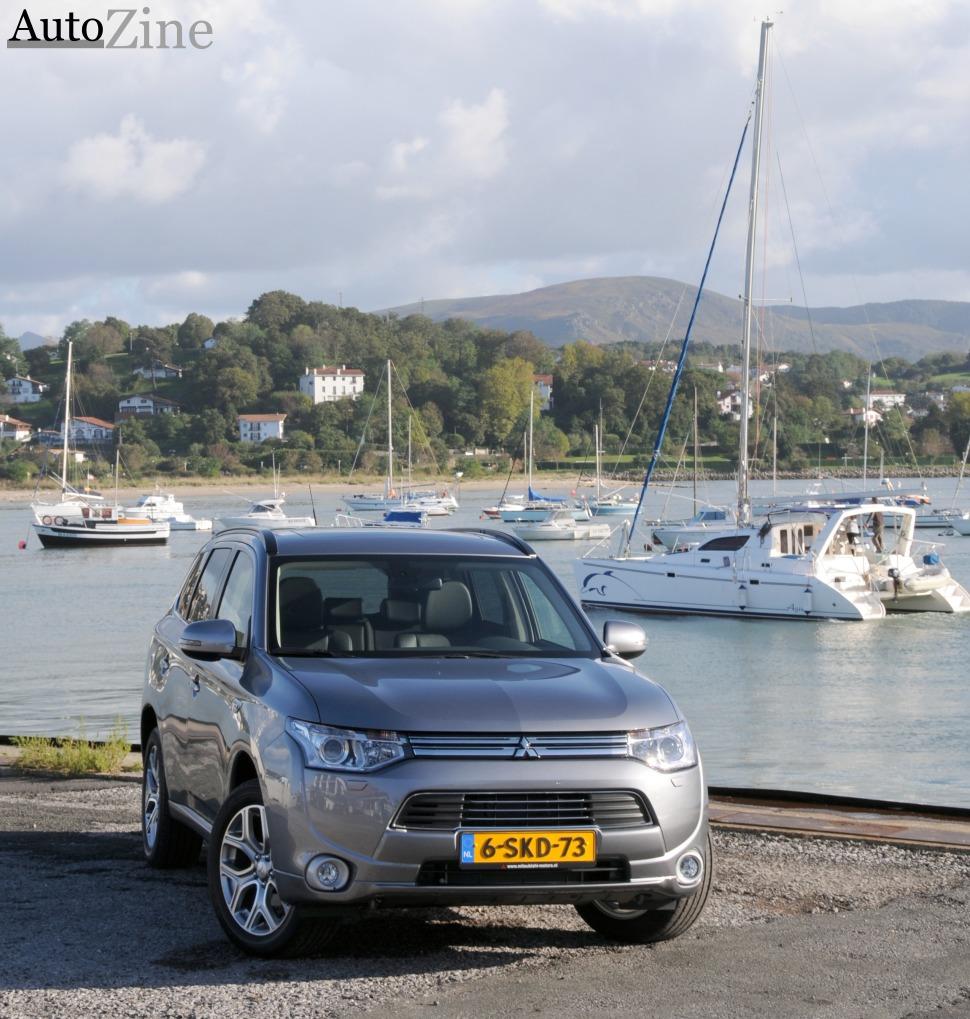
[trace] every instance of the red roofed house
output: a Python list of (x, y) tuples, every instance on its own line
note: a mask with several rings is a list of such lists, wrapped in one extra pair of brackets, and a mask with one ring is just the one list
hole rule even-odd
[(114, 424), (95, 417), (80, 416), (71, 418), (71, 440), (80, 445), (99, 443), (113, 440), (114, 432)]
[(299, 380), (300, 391), (312, 399), (314, 404), (325, 402), (332, 402), (344, 398), (356, 399), (363, 393), (365, 373), (361, 370), (342, 365), (338, 367), (325, 366), (313, 369), (305, 368), (305, 374)]
[(283, 430), (286, 414), (241, 414), (237, 416), (241, 442), (260, 443), (270, 438), (283, 440)]
[(31, 426), (27, 423), (14, 418), (6, 414), (0, 414), (0, 440), (11, 439), (15, 441), (25, 441), (29, 439), (32, 431)]

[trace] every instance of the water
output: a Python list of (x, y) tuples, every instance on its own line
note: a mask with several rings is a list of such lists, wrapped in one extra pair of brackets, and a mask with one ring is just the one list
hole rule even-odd
[[(650, 645), (637, 666), (666, 685), (693, 726), (711, 784), (801, 790), (970, 807), (970, 616), (919, 614), (869, 624), (628, 616), (645, 627)], [(0, 573), (4, 593), (0, 648), (0, 733), (75, 734), (82, 719), (88, 736), (106, 733), (120, 714), (136, 737), (145, 652), (151, 628), (171, 603), (205, 534), (175, 532), (168, 547), (41, 551), (32, 535), (25, 552), (16, 543), (29, 535), (27, 506), (0, 503)], [(945, 543), (944, 560), (961, 583), (970, 588), (970, 539), (921, 530), (918, 539)], [(574, 593), (572, 562), (589, 543), (547, 542), (538, 549)], [(496, 500), (499, 490), (463, 492), (463, 509), (451, 518), (434, 518), (433, 526), (479, 526), (480, 508)], [(243, 504), (237, 496), (192, 496), (185, 494), (188, 512), (213, 517)], [(944, 479), (927, 483), (935, 505), (949, 505), (954, 481)], [(705, 487), (706, 498), (730, 504), (734, 486), (718, 481)], [(338, 497), (317, 490), (316, 505), (322, 519), (330, 519)], [(286, 506), (294, 515), (310, 512), (308, 496), (293, 491)], [(668, 513), (689, 516), (689, 489), (680, 489)], [(663, 494), (651, 496), (646, 512), (660, 514)], [(596, 624), (623, 613), (592, 613)], [(754, 485), (754, 498), (767, 493), (767, 485)], [(801, 483), (787, 483), (786, 491), (799, 492)]]

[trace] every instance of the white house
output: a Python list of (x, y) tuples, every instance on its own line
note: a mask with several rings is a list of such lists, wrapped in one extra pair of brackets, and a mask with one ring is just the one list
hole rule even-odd
[(134, 370), (133, 374), (139, 376), (144, 379), (161, 380), (166, 379), (182, 379), (183, 371), (182, 367), (164, 363), (156, 359), (150, 367), (140, 367)]
[(883, 419), (883, 415), (875, 409), (853, 408), (848, 411), (854, 423), (862, 423), (871, 426), (880, 423)]
[(553, 376), (550, 374), (533, 374), (533, 384), (535, 389), (538, 405), (540, 411), (548, 411), (552, 408), (553, 402)]
[[(742, 420), (740, 411), (741, 407), (742, 397), (739, 391), (736, 390), (729, 393), (718, 393), (717, 398), (717, 404), (719, 412), (721, 416), (730, 416), (733, 420), (738, 421)], [(753, 414), (753, 400), (749, 397), (747, 403), (747, 417), (751, 418)]]
[(119, 399), (117, 417), (146, 416), (153, 416), (163, 414), (179, 413), (179, 405), (171, 400), (150, 394), (133, 394)]
[(906, 394), (893, 391), (873, 391), (869, 393), (868, 406), (870, 410), (880, 406), (885, 409), (889, 409), (893, 407), (904, 407), (906, 400)]
[(269, 439), (283, 439), (284, 425), (286, 414), (242, 414), (237, 417), (241, 442), (259, 443)]
[(331, 402), (348, 397), (355, 400), (363, 393), (365, 373), (361, 370), (343, 366), (325, 366), (313, 369), (305, 368), (305, 374), (299, 380), (300, 391), (311, 398), (314, 404), (325, 402)]
[(209, 350), (213, 349), (217, 346), (218, 342), (217, 338), (213, 336), (205, 340), (202, 345), (205, 350)]
[(71, 438), (73, 442), (83, 445), (108, 442), (113, 440), (115, 426), (111, 423), (95, 417), (80, 416), (71, 418)]
[(39, 402), (49, 387), (45, 384), (24, 376), (16, 375), (5, 381), (6, 391), (14, 403), (32, 403)]
[(0, 414), (0, 440), (26, 441), (30, 438), (32, 430), (29, 424), (14, 418), (6, 414)]

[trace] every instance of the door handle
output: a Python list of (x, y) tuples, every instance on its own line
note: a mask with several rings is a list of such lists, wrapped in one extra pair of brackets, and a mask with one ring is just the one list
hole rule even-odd
[(191, 686), (192, 696), (195, 697), (200, 691), (201, 685), (201, 681), (199, 675), (193, 675), (191, 682)]

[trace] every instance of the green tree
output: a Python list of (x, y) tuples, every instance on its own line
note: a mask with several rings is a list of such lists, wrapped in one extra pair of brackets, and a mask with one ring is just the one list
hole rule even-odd
[(6, 379), (26, 371), (26, 361), (20, 347), (19, 341), (6, 335), (1, 324), (0, 327), (0, 377)]
[(178, 346), (183, 349), (192, 350), (201, 348), (205, 340), (213, 336), (214, 324), (207, 316), (193, 312), (188, 315), (182, 324), (178, 327), (177, 338)]
[(501, 445), (513, 440), (523, 417), (527, 412), (533, 385), (533, 366), (520, 358), (499, 360), (483, 374), (479, 389), (481, 419), (486, 438), (491, 443)]

